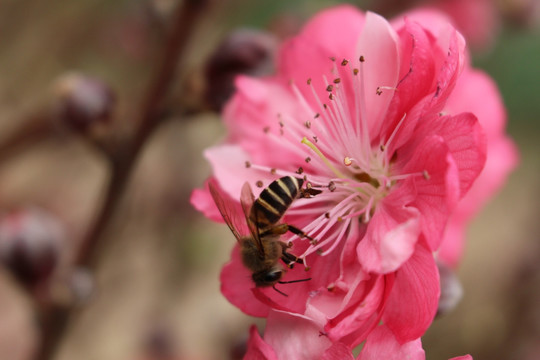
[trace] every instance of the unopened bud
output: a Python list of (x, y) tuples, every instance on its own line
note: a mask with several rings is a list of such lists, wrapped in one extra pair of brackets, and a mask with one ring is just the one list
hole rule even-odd
[(42, 210), (35, 208), (25, 208), (8, 213), (0, 219), (0, 260), (3, 265), (10, 270), (17, 279), (24, 285), (31, 287), (48, 279), (58, 263), (64, 232), (60, 223), (54, 216)]
[(441, 263), (437, 264), (439, 271), (441, 292), (437, 312), (437, 316), (441, 316), (454, 310), (461, 300), (463, 296), (463, 289), (461, 283), (453, 270), (447, 266)]
[(254, 76), (259, 76), (270, 75), (274, 70), (273, 66), (275, 53), (277, 48), (277, 41), (274, 36), (268, 33), (256, 30), (248, 29), (240, 29), (229, 34), (221, 43), (210, 57), (205, 69), (205, 80), (206, 86), (205, 99), (209, 106), (214, 110), (219, 111), (234, 91), (234, 80), (237, 75), (242, 74)]
[(115, 103), (115, 97), (111, 88), (106, 84), (99, 80), (80, 73), (69, 73), (60, 77), (55, 84), (54, 89), (56, 97), (55, 111), (57, 116), (62, 123), (78, 131), (88, 131), (90, 127), (109, 122)]

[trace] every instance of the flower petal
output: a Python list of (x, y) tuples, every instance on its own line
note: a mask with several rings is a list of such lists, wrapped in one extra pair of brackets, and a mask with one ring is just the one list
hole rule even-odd
[(300, 35), (290, 40), (283, 45), (280, 52), (278, 71), (284, 81), (293, 80), (306, 99), (310, 99), (310, 103), (316, 105), (312, 98), (312, 90), (306, 83), (307, 79), (312, 79), (312, 84), (320, 100), (325, 98), (329, 95), (325, 90), (326, 86), (323, 75), (330, 80), (334, 77), (332, 70), (335, 64), (330, 58), (340, 61), (344, 59), (350, 60), (355, 58), (355, 46), (364, 23), (364, 14), (354, 7), (349, 5), (341, 5), (327, 10), (314, 17), (304, 28)]
[(359, 243), (357, 249), (357, 255), (360, 262), (365, 271), (383, 274), (394, 271), (406, 261), (413, 253), (418, 236), (420, 232), (420, 225), (419, 212), (416, 208), (406, 207), (401, 201), (400, 196), (396, 193), (387, 198), (379, 204), (373, 217), (368, 224), (368, 229), (366, 235)]
[(279, 360), (273, 348), (264, 341), (260, 336), (256, 326), (252, 325), (250, 328), (250, 336), (246, 353), (243, 359), (258, 360)]
[(359, 66), (363, 66), (363, 86), (365, 90), (364, 99), (366, 108), (365, 115), (367, 118), (370, 134), (375, 135), (379, 133), (382, 120), (386, 114), (387, 110), (393, 95), (393, 91), (383, 91), (379, 95), (377, 91), (380, 86), (393, 88), (397, 86), (400, 68), (400, 58), (398, 44), (398, 37), (395, 31), (383, 17), (369, 11), (366, 16), (365, 25), (360, 36), (357, 46), (356, 59), (363, 55), (365, 61)]
[(325, 351), (321, 359), (322, 360), (354, 360), (354, 357), (351, 351), (348, 347), (341, 343), (335, 343)]
[(419, 338), (409, 342), (403, 343), (398, 342), (392, 332), (384, 324), (377, 327), (369, 336), (357, 360), (401, 360), (405, 359), (412, 360), (425, 360), (425, 354), (422, 348), (421, 340)]
[(416, 194), (415, 199), (406, 205), (416, 207), (420, 212), (422, 217), (421, 226), (422, 232), (431, 248), (435, 250), (439, 246), (449, 215), (457, 204), (460, 194), (458, 169), (453, 158), (449, 152), (448, 146), (444, 142), (443, 138), (437, 135), (422, 138), (417, 146), (411, 146), (403, 150), (400, 156), (398, 152), (397, 167), (403, 166), (403, 162), (407, 163), (399, 172), (405, 174), (424, 174), (424, 176), (413, 176), (404, 181), (398, 191), (410, 194)]
[(394, 334), (398, 342), (403, 344), (421, 337), (430, 325), (436, 313), (440, 291), (438, 270), (432, 254), (422, 239), (417, 245), (413, 256), (397, 271), (394, 286), (388, 299), (383, 317), (383, 321)]
[(268, 317), (264, 337), (265, 341), (274, 348), (278, 359), (287, 359), (310, 360), (320, 358), (325, 351), (332, 346), (331, 341), (321, 333), (322, 327), (309, 318), (301, 315), (288, 313), (280, 311), (271, 311)]

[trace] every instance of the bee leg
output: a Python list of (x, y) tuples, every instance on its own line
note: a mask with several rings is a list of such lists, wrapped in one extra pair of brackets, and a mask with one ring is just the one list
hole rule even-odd
[(317, 241), (310, 236), (300, 229), (296, 228), (296, 227), (291, 225), (287, 225), (289, 231), (297, 235), (301, 238), (306, 238), (313, 242), (315, 242)]
[(286, 264), (289, 269), (291, 269), (294, 267), (294, 263), (303, 263), (303, 261), (299, 258), (294, 255), (289, 253), (284, 250), (281, 257), (282, 261)]

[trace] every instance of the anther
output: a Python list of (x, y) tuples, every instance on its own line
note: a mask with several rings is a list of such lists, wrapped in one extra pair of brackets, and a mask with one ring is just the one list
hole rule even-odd
[(359, 71), (359, 69), (355, 68), (354, 70), (353, 68), (353, 73), (354, 75), (358, 75)]
[(260, 188), (264, 187), (263, 186), (263, 182), (260, 180), (259, 179), (256, 183), (256, 186)]
[(337, 219), (338, 222), (342, 222), (343, 221), (343, 217), (342, 216), (338, 216)]
[(363, 55), (359, 57), (359, 61), (361, 62), (365, 62), (365, 58)]
[(308, 163), (312, 160), (311, 159), (310, 157), (306, 157), (305, 160), (306, 163)]
[(323, 250), (321, 249), (317, 249), (316, 252), (318, 255), (322, 255), (323, 254)]
[(305, 125), (306, 128), (310, 129), (311, 127), (311, 122), (308, 120), (307, 120), (304, 125)]
[(332, 192), (334, 192), (336, 190), (336, 186), (334, 182), (332, 181), (330, 181), (328, 185), (329, 190)]
[(307, 265), (304, 269), (306, 272), (310, 270), (311, 268), (308, 266)]
[(327, 286), (327, 290), (330, 292), (334, 291), (335, 287), (335, 285), (333, 284), (331, 284)]
[(324, 214), (325, 218), (329, 219), (330, 217), (330, 212), (329, 214), (328, 212)]
[(273, 167), (270, 171), (271, 174), (274, 175), (275, 175), (277, 170), (274, 168)]
[(348, 64), (348, 60), (347, 59), (343, 59), (341, 63), (341, 66), (346, 66)]
[(341, 79), (339, 78), (337, 78), (333, 80), (334, 85), (335, 84), (339, 84), (341, 81)]
[(331, 62), (332, 61), (335, 61), (336, 59), (336, 58), (332, 56), (333, 57), (330, 57)]
[(422, 173), (422, 174), (424, 178), (424, 179), (429, 180), (430, 180), (430, 176), (427, 170), (424, 170)]
[(296, 172), (298, 174), (302, 174), (304, 171), (302, 167), (299, 167)]
[(263, 132), (266, 134), (270, 131), (270, 127), (268, 126), (267, 126), (263, 128)]
[(354, 159), (351, 158), (347, 156), (346, 156), (343, 161), (345, 166), (349, 166), (353, 163), (352, 162)]
[(251, 167), (251, 163), (249, 161), (245, 161), (245, 166), (246, 168), (250, 168)]
[(320, 117), (320, 114), (318, 113), (316, 113), (314, 117), (315, 119)]
[(307, 85), (311, 85), (312, 80), (313, 79), (309, 78), (307, 80)]
[(279, 125), (282, 129), (284, 126), (284, 124), (282, 120), (279, 121)]
[(329, 99), (332, 100), (334, 100), (335, 97), (334, 96), (331, 92), (329, 95)]
[(329, 84), (331, 85), (329, 85), (326, 87), (326, 91), (331, 92), (333, 89), (333, 85)]
[(315, 134), (313, 137), (313, 139), (315, 142), (316, 144), (318, 142), (318, 138)]

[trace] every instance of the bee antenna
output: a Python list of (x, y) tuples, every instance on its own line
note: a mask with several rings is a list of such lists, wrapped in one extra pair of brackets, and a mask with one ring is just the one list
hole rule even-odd
[[(278, 283), (283, 284), (287, 284), (301, 282), (308, 281), (312, 279), (310, 278), (304, 278), (306, 279), (301, 279), (286, 281), (278, 281)], [(272, 285), (272, 287), (274, 290), (284, 296), (288, 297), (289, 296), (285, 293), (276, 288), (274, 283), (274, 285)]]
[[(272, 288), (277, 292), (286, 297), (287, 297), (289, 296), (285, 293), (281, 291), (275, 287), (275, 283), (273, 286), (272, 284)], [(280, 283), (284, 283), (282, 282), (280, 281)]]

